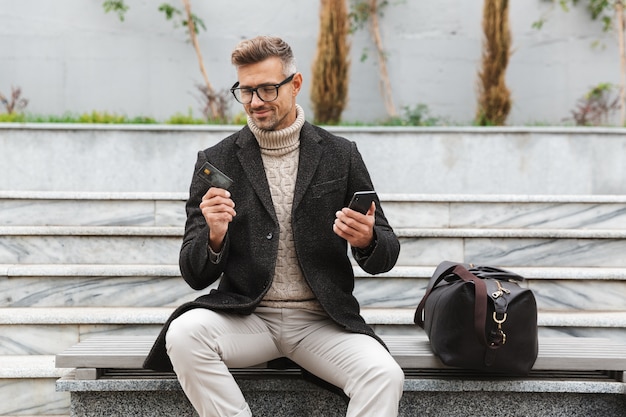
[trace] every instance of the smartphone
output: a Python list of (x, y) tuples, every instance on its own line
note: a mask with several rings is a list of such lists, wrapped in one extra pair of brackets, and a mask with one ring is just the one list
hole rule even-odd
[(203, 182), (211, 187), (216, 187), (218, 188), (227, 189), (233, 184), (233, 180), (227, 176), (222, 172), (214, 166), (206, 161), (196, 174)]
[(359, 212), (363, 214), (366, 214), (370, 207), (372, 202), (376, 200), (377, 196), (375, 191), (359, 191), (355, 192), (348, 206), (349, 208)]

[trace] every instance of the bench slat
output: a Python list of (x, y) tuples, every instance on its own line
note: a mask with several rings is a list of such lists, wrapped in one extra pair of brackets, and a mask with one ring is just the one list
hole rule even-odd
[[(540, 338), (539, 354), (533, 370), (558, 370), (587, 371), (591, 370), (618, 371), (626, 371), (626, 346), (608, 339), (592, 338), (571, 338)], [(56, 368), (65, 368), (119, 369), (123, 368), (140, 369), (154, 341), (154, 336), (96, 336), (80, 342), (56, 356)], [(387, 344), (392, 354), (403, 369), (441, 369), (446, 368), (432, 352), (427, 338), (423, 336), (388, 335), (382, 337)]]

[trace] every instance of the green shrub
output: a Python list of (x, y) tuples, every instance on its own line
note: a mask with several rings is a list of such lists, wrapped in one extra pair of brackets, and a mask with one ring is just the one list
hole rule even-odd
[(42, 123), (82, 123), (93, 124), (97, 123), (102, 124), (154, 124), (158, 122), (154, 119), (149, 117), (141, 116), (130, 118), (126, 116), (113, 114), (106, 112), (102, 112), (92, 111), (94, 112), (79, 114), (65, 113), (61, 115), (47, 115), (49, 116), (40, 115), (17, 113), (8, 114), (4, 113), (0, 114), (0, 122)]
[(24, 123), (26, 118), (24, 114), (18, 113), (0, 113), (0, 123)]
[(441, 124), (440, 119), (431, 115), (428, 106), (420, 103), (413, 107), (407, 106), (403, 108), (404, 111), (403, 116), (389, 119), (381, 124), (385, 126), (435, 126)]
[(183, 125), (190, 125), (207, 124), (207, 120), (200, 118), (195, 118), (190, 110), (187, 114), (177, 113), (165, 121), (166, 124)]

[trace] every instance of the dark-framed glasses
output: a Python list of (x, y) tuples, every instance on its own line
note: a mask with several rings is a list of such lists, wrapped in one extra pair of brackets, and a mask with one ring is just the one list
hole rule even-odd
[(242, 104), (249, 104), (252, 102), (254, 93), (256, 93), (259, 99), (264, 102), (270, 102), (276, 100), (278, 96), (278, 91), (281, 86), (291, 82), (296, 73), (294, 73), (277, 84), (261, 85), (255, 88), (242, 87), (238, 87), (239, 82), (236, 82), (230, 90), (237, 101)]

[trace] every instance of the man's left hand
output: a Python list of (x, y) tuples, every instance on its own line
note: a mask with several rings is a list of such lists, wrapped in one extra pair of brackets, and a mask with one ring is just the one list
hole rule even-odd
[(365, 215), (346, 207), (336, 213), (336, 219), (333, 225), (333, 231), (339, 236), (348, 241), (352, 247), (363, 249), (368, 247), (374, 238), (375, 211), (376, 207), (374, 201)]

